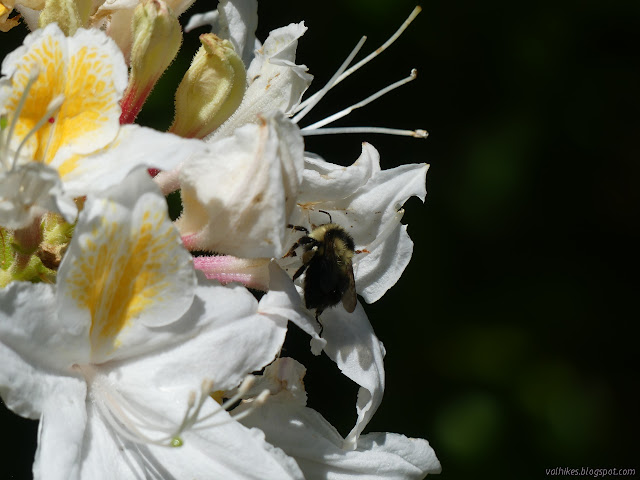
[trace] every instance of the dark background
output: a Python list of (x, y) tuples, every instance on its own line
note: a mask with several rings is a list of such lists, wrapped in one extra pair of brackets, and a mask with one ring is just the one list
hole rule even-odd
[[(465, 0), (423, 2), (423, 13), (393, 47), (331, 92), (302, 123), (306, 125), (365, 97), (417, 68), (419, 79), (340, 121), (338, 125), (363, 125), (428, 129), (428, 140), (361, 134), (307, 138), (307, 148), (333, 162), (347, 164), (358, 158), (363, 140), (379, 148), (384, 169), (403, 163), (430, 162), (426, 206), (414, 198), (407, 203), (404, 220), (415, 243), (413, 260), (399, 283), (366, 312), (387, 349), (385, 399), (367, 431), (392, 431), (429, 439), (443, 466), (443, 478), (543, 478), (547, 467), (638, 468), (638, 391), (636, 340), (637, 307), (633, 292), (638, 292), (636, 253), (639, 243), (639, 196), (640, 10), (638, 1), (480, 2)], [(274, 28), (305, 19), (309, 30), (300, 41), (297, 58), (316, 76), (312, 92), (325, 83), (364, 33), (370, 37), (358, 59), (381, 44), (401, 23), (415, 5), (409, 1), (354, 0), (326, 3), (274, 0), (260, 3), (259, 39)], [(311, 405), (321, 411), (346, 435), (355, 420), (355, 388), (341, 377), (331, 362), (304, 354), (308, 339), (293, 332), (286, 352), (298, 355), (309, 370), (305, 380)], [(29, 478), (36, 424), (2, 411), (4, 469), (8, 478)], [(165, 130), (172, 120), (171, 95), (197, 46), (197, 33), (187, 34), (180, 59), (174, 63), (139, 118), (139, 123)], [(18, 30), (1, 36), (3, 56), (25, 34)], [(215, 3), (199, 2), (194, 10), (210, 10)]]

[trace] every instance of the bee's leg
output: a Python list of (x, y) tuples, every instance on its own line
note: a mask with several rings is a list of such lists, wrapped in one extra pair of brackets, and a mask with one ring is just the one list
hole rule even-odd
[(323, 310), (321, 309), (316, 309), (315, 318), (316, 321), (320, 327), (320, 330), (318, 334), (320, 336), (322, 336), (323, 328), (323, 324), (320, 322), (319, 317), (321, 314)]
[(293, 225), (292, 224), (288, 224), (287, 227), (293, 229), (297, 231), (302, 231), (308, 234), (309, 232), (309, 231), (306, 227)]
[[(297, 256), (295, 250), (301, 246), (310, 243), (315, 242), (315, 240), (310, 237), (306, 236), (302, 236), (298, 241), (293, 244), (289, 251), (285, 254), (283, 258), (289, 257), (292, 256)], [(299, 228), (303, 228), (305, 227), (301, 227)]]
[(306, 264), (303, 264), (295, 273), (292, 279), (292, 281), (294, 281), (306, 270), (307, 266)]

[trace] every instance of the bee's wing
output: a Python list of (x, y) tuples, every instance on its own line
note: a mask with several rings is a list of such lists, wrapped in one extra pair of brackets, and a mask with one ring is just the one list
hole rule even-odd
[(352, 265), (350, 261), (347, 266), (347, 272), (349, 284), (347, 289), (344, 293), (342, 297), (342, 303), (344, 307), (347, 312), (352, 313), (355, 309), (357, 302), (357, 296), (355, 287), (355, 283)]

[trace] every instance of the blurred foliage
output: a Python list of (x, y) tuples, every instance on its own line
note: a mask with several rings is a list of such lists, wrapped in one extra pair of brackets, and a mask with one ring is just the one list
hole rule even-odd
[[(408, 201), (404, 220), (415, 243), (414, 258), (400, 282), (375, 305), (366, 307), (373, 325), (387, 349), (385, 399), (368, 431), (392, 431), (429, 439), (443, 465), (443, 478), (539, 479), (552, 467), (637, 468), (638, 403), (636, 366), (637, 274), (635, 254), (638, 249), (640, 101), (640, 3), (633, 1), (601, 2), (579, 1), (523, 3), (500, 1), (432, 1), (396, 45), (330, 93), (302, 123), (308, 124), (353, 103), (418, 68), (419, 80), (338, 122), (342, 125), (368, 125), (428, 129), (427, 141), (372, 135), (307, 138), (307, 149), (337, 163), (349, 164), (359, 156), (361, 140), (373, 143), (381, 152), (383, 168), (414, 162), (430, 162), (427, 203)], [(382, 44), (415, 6), (407, 1), (350, 0), (334, 4), (274, 0), (260, 3), (259, 39), (276, 27), (304, 19), (309, 29), (300, 42), (298, 59), (315, 74), (314, 90), (327, 81), (363, 33), (369, 36), (364, 53)], [(306, 383), (311, 403), (346, 433), (355, 419), (355, 389), (325, 357), (313, 358), (307, 351), (308, 338), (294, 330), (284, 352), (298, 356), (308, 368)], [(195, 32), (186, 37), (181, 58), (172, 65), (140, 117), (140, 123), (164, 129), (171, 123), (170, 98), (198, 43)], [(33, 442), (35, 425), (4, 412), (11, 443), (6, 456), (26, 455), (23, 472), (28, 472), (33, 451), (25, 452), (25, 442)], [(21, 38), (13, 32), (0, 48), (10, 50)], [(211, 3), (200, 1), (193, 10), (209, 10)]]

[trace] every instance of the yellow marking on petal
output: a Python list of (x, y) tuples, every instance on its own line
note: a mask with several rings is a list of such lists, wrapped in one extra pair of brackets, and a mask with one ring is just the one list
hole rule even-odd
[(72, 298), (78, 303), (78, 307), (89, 309), (92, 319), (91, 336), (94, 349), (107, 345), (117, 347), (120, 332), (151, 306), (164, 300), (165, 291), (169, 288), (180, 263), (174, 262), (171, 253), (177, 246), (178, 233), (165, 216), (156, 212), (144, 211), (137, 228), (134, 220), (117, 222), (108, 219), (117, 217), (114, 204), (110, 204), (99, 227), (93, 228), (91, 232), (80, 236), (82, 254), (75, 258), (68, 281)]
[(13, 90), (5, 108), (9, 116), (15, 111), (33, 69), (37, 69), (39, 73), (37, 81), (33, 85), (16, 125), (16, 138), (21, 140), (43, 118), (51, 101), (62, 94), (65, 100), (56, 114), (30, 138), (26, 146), (26, 151), (34, 160), (50, 164), (58, 151), (63, 145), (84, 153), (89, 153), (102, 148), (114, 139), (103, 136), (104, 129), (118, 123), (120, 108), (118, 104), (119, 95), (112, 80), (113, 66), (110, 54), (93, 45), (80, 47), (69, 59), (64, 53), (70, 48), (65, 42), (74, 40), (50, 35), (30, 47), (24, 57), (18, 61), (18, 67), (12, 80)]
[(58, 171), (61, 179), (64, 181), (66, 176), (74, 171), (78, 166), (82, 158), (80, 155), (76, 154), (68, 158), (58, 166)]

